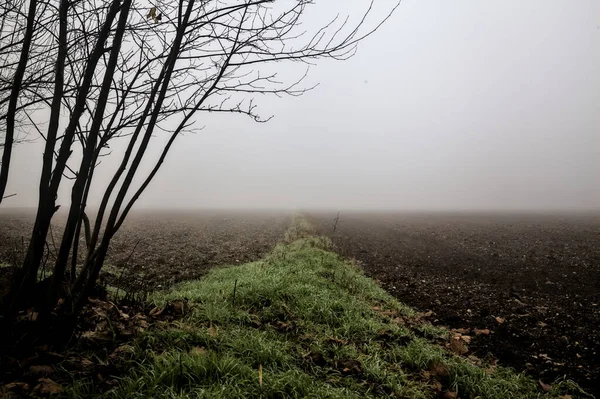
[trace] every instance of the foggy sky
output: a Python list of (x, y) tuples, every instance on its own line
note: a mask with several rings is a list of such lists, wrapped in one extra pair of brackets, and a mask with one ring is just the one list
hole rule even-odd
[[(241, 116), (215, 117), (199, 121), (205, 130), (179, 138), (161, 171), (139, 201), (137, 207), (238, 208), (481, 209), (565, 209), (600, 208), (600, 2), (579, 0), (445, 1), (405, 0), (390, 21), (359, 47), (357, 55), (347, 62), (323, 61), (311, 68), (307, 83), (320, 82), (319, 87), (299, 98), (256, 98), (263, 115), (275, 115), (270, 122), (261, 125)], [(7, 193), (18, 193), (17, 197), (5, 200), (4, 206), (36, 206), (43, 142), (17, 146)], [(314, 29), (324, 16), (364, 10), (367, 0), (332, 0), (318, 4), (313, 22), (307, 21), (306, 27)], [(66, 204), (70, 194), (64, 188), (57, 202)], [(90, 204), (100, 202), (96, 193)], [(392, 2), (378, 1), (384, 7)]]

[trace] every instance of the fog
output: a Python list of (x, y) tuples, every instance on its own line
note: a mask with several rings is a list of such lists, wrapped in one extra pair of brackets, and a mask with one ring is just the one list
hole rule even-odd
[[(240, 116), (216, 117), (196, 121), (204, 130), (178, 138), (160, 173), (138, 202), (138, 208), (232, 208), (433, 209), (467, 210), (472, 209), (597, 209), (600, 205), (600, 2), (594, 0), (508, 1), (406, 1), (379, 31), (360, 45), (356, 56), (345, 62), (324, 60), (311, 67), (306, 86), (319, 82), (320, 86), (300, 97), (256, 97), (262, 115), (275, 117), (263, 125)], [(7, 193), (17, 193), (16, 197), (4, 200), (3, 206), (35, 206), (43, 142), (16, 146)], [(310, 29), (337, 13), (343, 3), (343, 12), (360, 13), (367, 1), (332, 1), (319, 3), (306, 27)], [(98, 179), (107, 179), (114, 163), (110, 158), (103, 159)], [(291, 76), (302, 71), (280, 64), (281, 73)], [(57, 203), (67, 204), (69, 196), (68, 188), (62, 190)], [(91, 198), (92, 205), (99, 203), (99, 190)], [(378, 2), (386, 9), (388, 1)], [(158, 157), (158, 146), (151, 157)]]

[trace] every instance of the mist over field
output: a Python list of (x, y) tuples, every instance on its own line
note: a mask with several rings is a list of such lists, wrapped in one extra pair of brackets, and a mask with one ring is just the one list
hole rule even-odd
[[(560, 210), (599, 209), (600, 203), (600, 29), (599, 25), (600, 5), (597, 1), (538, 1), (452, 2), (405, 1), (378, 33), (361, 44), (355, 57), (343, 62), (325, 61), (311, 67), (305, 86), (321, 84), (301, 97), (256, 97), (261, 115), (275, 117), (262, 125), (242, 116), (203, 114), (195, 123), (204, 130), (178, 138), (162, 169), (135, 208), (424, 209), (475, 210)], [(38, 139), (36, 143), (17, 146), (7, 193), (19, 194), (5, 201), (4, 206), (35, 207), (43, 141)], [(97, 204), (124, 144), (116, 142), (110, 146), (114, 153), (96, 170), (97, 190), (91, 193), (89, 206)], [(338, 12), (339, 2), (323, 2), (310, 10), (305, 29), (315, 28)], [(282, 64), (276, 68), (284, 78), (302, 76), (305, 66)], [(344, 13), (358, 16), (367, 4), (357, 0), (344, 2)], [(149, 162), (157, 158), (162, 144), (159, 131)], [(68, 200), (70, 186), (61, 187), (58, 203)], [(388, 10), (380, 3), (373, 21)]]

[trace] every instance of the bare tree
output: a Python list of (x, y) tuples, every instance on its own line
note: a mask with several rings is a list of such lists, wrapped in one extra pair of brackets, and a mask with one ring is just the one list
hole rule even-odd
[[(22, 27), (23, 45), (18, 47), (19, 60), (9, 82), (10, 93), (6, 115), (6, 151), (9, 133), (20, 108), (45, 141), (37, 214), (25, 260), (6, 302), (14, 309), (25, 304), (35, 286), (50, 223), (57, 208), (57, 192), (69, 170), (72, 184), (68, 214), (49, 289), (42, 307), (46, 310), (53, 309), (60, 297), (71, 312), (78, 310), (95, 284), (104, 263), (111, 240), (119, 230), (135, 203), (157, 174), (177, 137), (192, 130), (199, 115), (212, 112), (244, 114), (259, 122), (270, 120), (257, 112), (254, 95), (300, 95), (312, 88), (303, 85), (304, 74), (290, 82), (281, 81), (271, 64), (300, 63), (307, 66), (321, 58), (344, 60), (355, 54), (357, 44), (377, 30), (398, 6), (394, 5), (386, 16), (368, 29), (366, 21), (373, 9), (374, 0), (366, 4), (364, 14), (353, 24), (337, 17), (311, 34), (300, 30), (310, 0), (288, 2), (269, 0), (173, 0), (142, 8), (132, 0), (97, 0), (91, 2), (62, 0), (30, 0), (28, 10), (13, 13)], [(86, 206), (95, 171), (102, 157), (109, 155), (108, 144), (117, 139), (126, 141), (126, 149), (104, 193), (92, 225), (86, 213)], [(19, 72), (22, 60), (32, 59), (38, 45), (43, 45), (46, 57), (50, 54), (55, 63), (50, 67), (39, 60), (40, 90), (32, 84), (27, 92), (36, 92), (27, 98)], [(169, 137), (148, 175), (141, 176), (140, 164), (148, 157), (148, 147), (156, 135)], [(45, 18), (53, 23), (58, 33), (28, 34), (37, 27), (31, 14), (41, 7)], [(26, 110), (43, 108), (50, 116), (45, 134)], [(81, 230), (85, 233), (85, 255), (78, 265)], [(73, 150), (80, 152), (80, 160), (74, 165)], [(140, 186), (133, 186), (135, 177), (142, 178)]]

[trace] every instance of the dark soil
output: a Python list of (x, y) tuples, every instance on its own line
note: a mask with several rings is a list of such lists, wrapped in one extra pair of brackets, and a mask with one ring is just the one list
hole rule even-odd
[[(112, 241), (107, 260), (101, 276), (102, 281), (120, 289), (121, 294), (126, 293), (136, 294), (167, 287), (175, 283), (198, 278), (213, 267), (230, 264), (240, 264), (260, 259), (282, 238), (291, 221), (290, 214), (267, 212), (204, 211), (148, 211), (133, 211)], [(27, 248), (28, 238), (35, 214), (32, 210), (6, 210), (0, 210), (0, 264), (10, 265), (21, 262)], [(48, 264), (51, 268), (56, 250), (60, 244), (65, 215), (59, 212), (53, 220), (53, 228), (49, 240)]]
[[(512, 367), (547, 382), (563, 377), (574, 380), (591, 393), (600, 396), (600, 215), (404, 214), (356, 214), (341, 214), (334, 238), (335, 246), (342, 255), (356, 259), (370, 276), (380, 281), (385, 288), (400, 300), (424, 312), (432, 311), (431, 322), (471, 331), (472, 339), (468, 349), (476, 356), (492, 355), (503, 365)], [(323, 232), (331, 236), (335, 214), (312, 214), (319, 222)], [(488, 329), (490, 333), (475, 333), (475, 329), (482, 330)]]

